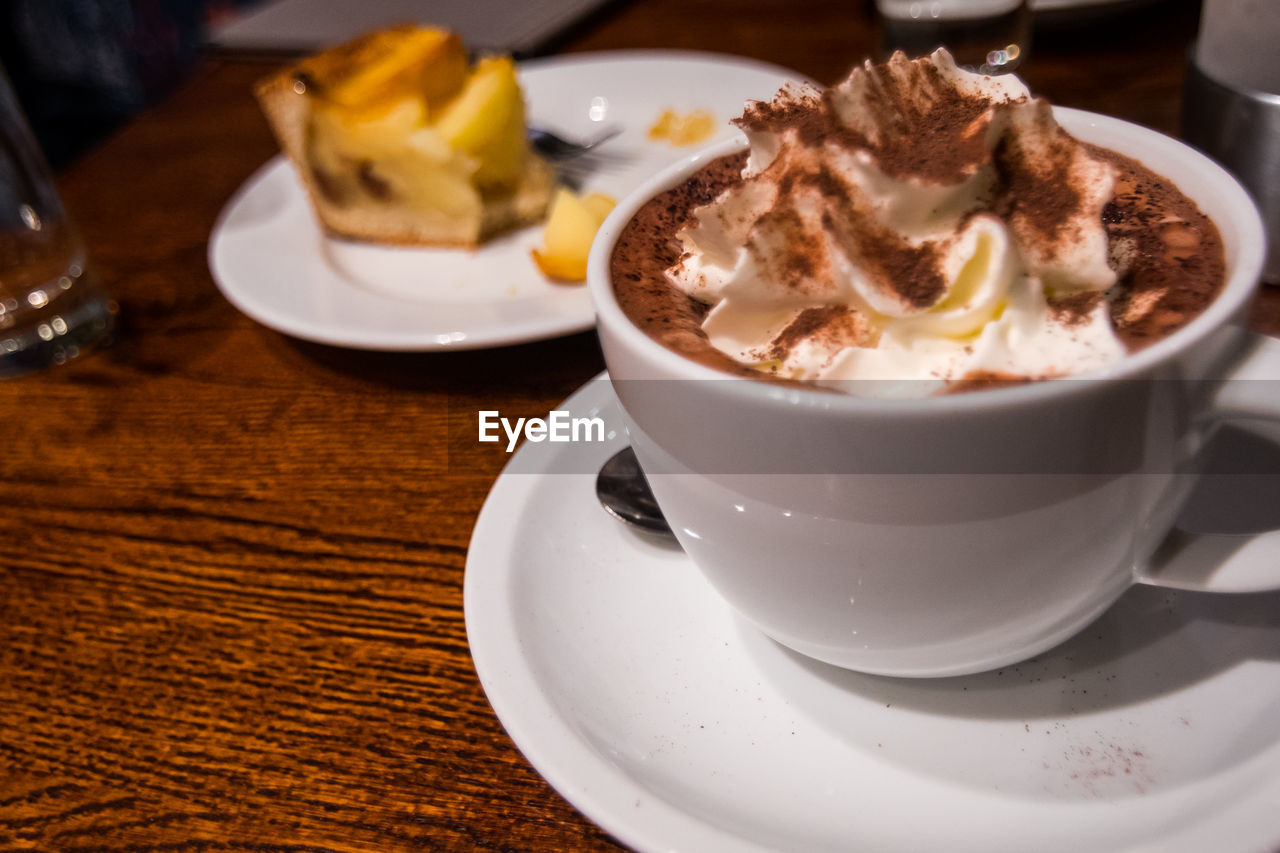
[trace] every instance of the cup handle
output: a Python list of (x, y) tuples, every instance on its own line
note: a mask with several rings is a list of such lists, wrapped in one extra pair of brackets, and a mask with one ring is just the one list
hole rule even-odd
[(1280, 338), (1250, 332), (1241, 357), (1212, 400), (1210, 417), (1218, 420), (1247, 419), (1280, 420), (1280, 394), (1275, 393), (1280, 384)]
[[(1148, 563), (1137, 567), (1135, 578), (1136, 582), (1175, 589), (1227, 593), (1248, 593), (1280, 590), (1280, 530), (1241, 534), (1191, 533), (1175, 528), (1166, 537)], [(1275, 393), (1280, 386), (1280, 339), (1251, 333), (1242, 357), (1213, 397), (1208, 418), (1215, 421), (1238, 420), (1261, 420), (1280, 423), (1280, 394)]]

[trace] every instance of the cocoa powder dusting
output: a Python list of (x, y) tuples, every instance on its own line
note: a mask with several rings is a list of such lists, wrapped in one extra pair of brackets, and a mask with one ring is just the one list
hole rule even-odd
[(1085, 291), (1075, 294), (1055, 297), (1048, 300), (1049, 308), (1055, 320), (1065, 326), (1078, 326), (1088, 321), (1089, 317), (1106, 296), (1100, 291)]
[(742, 116), (732, 123), (746, 131), (762, 131), (781, 135), (784, 130), (793, 129), (804, 144), (818, 144), (837, 131), (837, 125), (823, 97), (781, 97), (773, 101), (749, 101)]
[(1110, 242), (1127, 241), (1130, 245), (1127, 267), (1110, 304), (1115, 330), (1131, 352), (1142, 348), (1183, 327), (1202, 312), (1217, 296), (1225, 281), (1225, 253), (1220, 234), (1211, 220), (1169, 180), (1155, 173), (1136, 160), (1090, 144), (1091, 153), (1112, 163), (1118, 171), (1115, 194), (1103, 213), (1103, 222)]
[(1014, 137), (1008, 137), (998, 145), (994, 154), (998, 178), (997, 195), (1006, 201), (995, 211), (1029, 242), (1041, 247), (1047, 258), (1056, 258), (1059, 247), (1079, 237), (1069, 229), (1070, 215), (1081, 204), (1081, 194), (1070, 174), (1071, 155), (1066, 147), (1077, 143), (1063, 131), (1059, 130), (1048, 152), (1035, 153), (1023, 150)]
[(879, 270), (881, 279), (913, 307), (922, 308), (931, 306), (943, 296), (946, 290), (946, 280), (941, 268), (942, 258), (936, 247), (928, 245), (914, 246), (899, 238), (885, 239), (868, 257)]
[[(1086, 293), (1050, 299), (1055, 319), (1068, 326), (1083, 322), (1105, 298), (1118, 336), (1132, 352), (1186, 325), (1215, 298), (1223, 285), (1225, 266), (1223, 244), (1215, 225), (1171, 182), (1131, 158), (1090, 145), (1090, 152), (1116, 168), (1115, 195), (1101, 214), (1116, 265), (1117, 247), (1125, 248), (1119, 282), (1106, 294)], [(716, 160), (681, 185), (650, 200), (624, 229), (610, 259), (614, 288), (624, 312), (652, 338), (693, 359), (725, 371), (757, 377), (762, 375), (711, 347), (700, 327), (708, 308), (669, 284), (664, 271), (679, 260), (682, 250), (677, 235), (696, 208), (711, 201), (740, 178), (747, 156), (743, 153)], [(933, 305), (946, 291), (938, 254), (911, 245), (855, 208), (840, 176), (820, 167), (789, 176), (788, 190), (811, 186), (828, 201), (822, 225), (842, 245), (852, 248), (862, 269), (914, 307)], [(1020, 216), (1040, 233), (1061, 235), (1065, 225), (1063, 210), (1076, 206), (1070, 181), (1057, 180), (1053, 170), (1065, 168), (1062, 157), (1034, 163), (1028, 153), (1004, 148), (996, 153), (1014, 209), (994, 212)], [(859, 346), (867, 337), (865, 322), (841, 304), (805, 309), (771, 342), (765, 356), (781, 361), (801, 341), (825, 334)], [(796, 244), (783, 254), (779, 275), (789, 282), (822, 276), (820, 247)], [(1042, 378), (976, 371), (949, 384), (948, 393), (1008, 386)], [(791, 107), (755, 104), (741, 122), (758, 126), (791, 120)], [(938, 123), (965, 121), (965, 107), (952, 104), (953, 112)], [(826, 109), (803, 131), (818, 133), (818, 123), (832, 121)], [(795, 216), (784, 199), (771, 216)], [(907, 159), (894, 161), (906, 169)]]
[(817, 95), (792, 93), (769, 102), (749, 101), (742, 117), (733, 122), (744, 130), (779, 134), (791, 130), (801, 144), (810, 147), (832, 146), (870, 151), (882, 171), (897, 179), (911, 178), (930, 184), (953, 184), (974, 173), (988, 158), (984, 143), (988, 122), (982, 120), (991, 109), (991, 101), (985, 96), (960, 92), (932, 66), (914, 66), (889, 73), (880, 68), (869, 70), (865, 87), (860, 90), (856, 125), (842, 119), (831, 88)]
[(785, 360), (795, 346), (806, 340), (820, 340), (826, 338), (836, 340), (848, 340), (856, 334), (852, 312), (847, 307), (839, 305), (831, 305), (803, 309), (791, 322), (770, 344), (765, 357), (777, 360)]
[(824, 228), (836, 236), (837, 241), (854, 251), (863, 270), (885, 292), (895, 293), (907, 304), (916, 308), (926, 308), (934, 304), (946, 294), (947, 284), (942, 266), (943, 258), (939, 247), (927, 245), (914, 245), (881, 224), (873, 216), (846, 206), (835, 214), (829, 213), (823, 217)]
[(772, 232), (782, 238), (780, 245), (769, 245), (761, 256), (756, 259), (762, 271), (775, 280), (785, 283), (788, 288), (798, 293), (812, 293), (828, 278), (825, 260), (825, 249), (819, 236), (811, 233), (792, 204), (785, 200), (757, 220), (757, 228)]
[(679, 185), (653, 198), (641, 208), (620, 234), (610, 260), (610, 269), (615, 293), (622, 309), (643, 331), (669, 348), (720, 369), (739, 373), (743, 368), (727, 356), (711, 347), (700, 327), (708, 307), (668, 284), (664, 271), (678, 261), (683, 251), (677, 233), (690, 219), (693, 210), (714, 200), (725, 188), (738, 179), (748, 157), (745, 152), (717, 159)]
[(867, 148), (885, 173), (898, 179), (913, 178), (924, 183), (947, 185), (956, 183), (973, 174), (988, 158), (984, 143), (992, 101), (986, 96), (963, 92), (942, 77), (938, 69), (929, 64), (914, 63), (906, 67), (878, 67), (868, 72), (871, 76), (861, 90), (856, 119), (862, 126), (880, 129), (873, 136), (850, 129), (845, 131), (846, 142)]

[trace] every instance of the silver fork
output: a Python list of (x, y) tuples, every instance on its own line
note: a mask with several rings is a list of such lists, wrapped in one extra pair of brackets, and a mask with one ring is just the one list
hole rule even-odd
[(625, 162), (625, 158), (601, 148), (604, 143), (612, 139), (622, 131), (620, 127), (609, 128), (588, 139), (571, 140), (547, 129), (531, 125), (527, 131), (527, 136), (533, 149), (544, 156), (552, 165), (560, 182), (574, 191), (580, 191), (592, 175), (608, 171)]
[(609, 128), (594, 137), (587, 139), (570, 140), (548, 129), (530, 125), (527, 130), (527, 137), (535, 150), (552, 161), (557, 161), (579, 157), (592, 151), (605, 142), (617, 136), (621, 131), (620, 127)]

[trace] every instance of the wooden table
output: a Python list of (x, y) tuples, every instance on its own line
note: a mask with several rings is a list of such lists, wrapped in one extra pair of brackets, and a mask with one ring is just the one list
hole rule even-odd
[[(206, 242), (218, 211), (237, 187), (277, 150), (248, 90), (268, 66), (224, 56), (205, 60), (190, 83), (61, 176), (61, 189), (90, 246), (96, 269), (120, 304), (121, 327), (114, 345), (65, 367), (0, 384), (3, 555), (0, 559), (0, 850), (171, 850), (339, 851), (612, 849), (614, 842), (554, 793), (512, 745), (481, 691), (468, 652), (462, 608), (463, 571), (473, 522), (506, 454), (458, 433), (459, 415), (485, 409), (546, 411), (603, 368), (593, 333), (494, 351), (429, 354), (370, 354), (301, 343), (264, 328), (233, 309), (216, 290), (206, 264)], [(593, 21), (562, 44), (565, 51), (650, 47), (700, 49), (754, 56), (832, 83), (873, 48), (868, 9), (851, 0), (701, 0), (638, 0)], [(1186, 0), (1117, 19), (1040, 29), (1025, 74), (1033, 88), (1061, 104), (1109, 113), (1175, 132), (1184, 59), (1200, 4)], [(1257, 328), (1280, 333), (1276, 293), (1268, 292), (1254, 314)]]

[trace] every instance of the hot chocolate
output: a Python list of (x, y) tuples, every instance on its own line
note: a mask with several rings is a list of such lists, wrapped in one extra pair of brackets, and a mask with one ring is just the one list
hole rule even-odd
[(847, 379), (910, 379), (911, 393), (938, 393), (1071, 375), (1115, 361), (1184, 326), (1214, 300), (1224, 278), (1223, 244), (1215, 226), (1171, 181), (1131, 158), (1077, 141), (1054, 123), (1048, 106), (1011, 78), (981, 78), (956, 69), (944, 53), (926, 59), (858, 69), (844, 84), (825, 91), (785, 89), (769, 102), (751, 102), (738, 123), (748, 134), (752, 150), (719, 159), (641, 208), (617, 240), (610, 267), (619, 304), (636, 325), (669, 348), (713, 367), (747, 376), (840, 385)]

